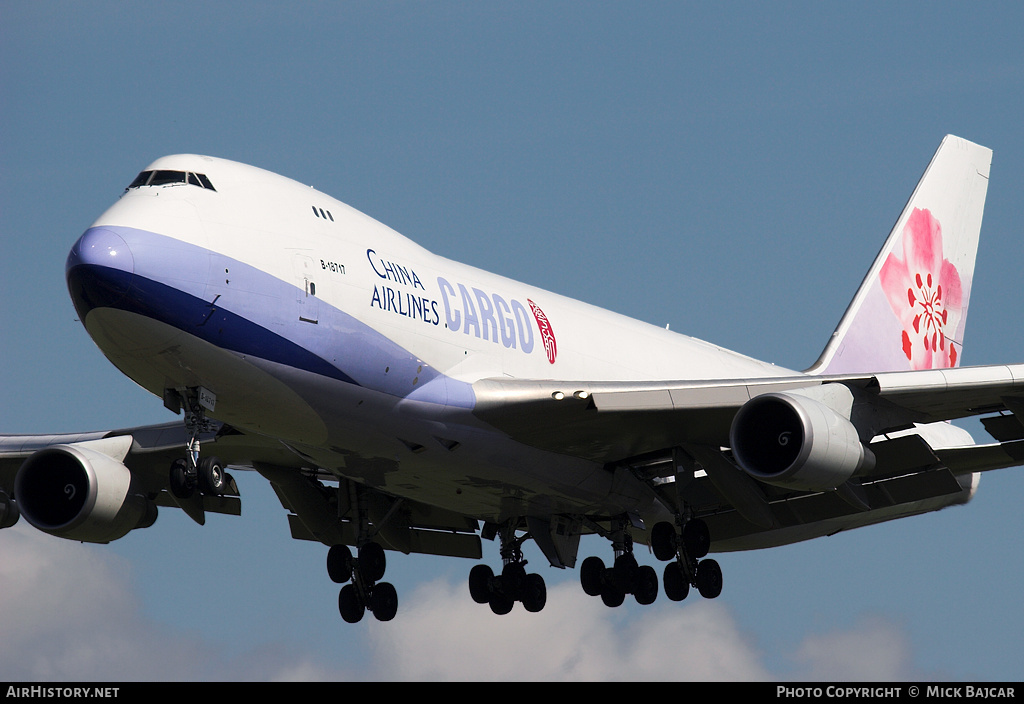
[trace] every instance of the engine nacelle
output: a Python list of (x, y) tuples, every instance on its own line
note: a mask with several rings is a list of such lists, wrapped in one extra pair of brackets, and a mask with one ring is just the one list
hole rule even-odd
[[(858, 471), (870, 469), (874, 464), (874, 456), (860, 440), (857, 430), (850, 421), (825, 404), (798, 393), (777, 392), (755, 397), (742, 406), (733, 420), (730, 436), (734, 456), (741, 468), (757, 480), (786, 488), (806, 490), (829, 490), (840, 486)], [(838, 394), (849, 394), (849, 390), (840, 386)], [(852, 395), (846, 400), (852, 403)]]
[(0, 490), (0, 529), (11, 527), (17, 523), (20, 517), (20, 513), (17, 506), (12, 497), (2, 490)]
[(31, 525), (44, 532), (60, 537), (84, 542), (105, 543), (123, 536), (133, 529), (147, 527), (156, 520), (157, 506), (144, 496), (130, 493), (131, 473), (124, 464), (84, 443), (52, 446), (35, 452), (22, 465), (15, 479), (15, 499), (20, 512)]

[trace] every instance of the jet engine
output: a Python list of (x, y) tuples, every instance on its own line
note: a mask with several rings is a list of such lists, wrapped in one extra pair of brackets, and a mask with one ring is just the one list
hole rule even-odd
[(59, 537), (86, 542), (103, 543), (122, 537), (134, 528), (149, 527), (156, 519), (158, 507), (144, 496), (131, 493), (131, 472), (124, 464), (86, 443), (57, 445), (34, 452), (21, 466), (15, 480), (15, 501), (21, 513), (30, 524), (42, 531)]
[[(798, 393), (780, 392), (757, 396), (743, 405), (734, 418), (730, 432), (733, 454), (740, 467), (757, 480), (786, 488), (804, 490), (831, 490), (841, 485), (857, 472), (870, 469), (874, 464), (874, 455), (860, 440), (857, 430), (850, 420), (823, 403)], [(850, 394), (848, 390), (840, 386), (840, 393)]]

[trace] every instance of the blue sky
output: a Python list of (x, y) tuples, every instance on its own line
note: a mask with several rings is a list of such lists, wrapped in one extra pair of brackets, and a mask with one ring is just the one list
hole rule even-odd
[[(165, 153), (198, 152), (248, 162), (315, 186), (442, 254), (795, 369), (814, 362), (939, 142), (951, 132), (995, 150), (962, 363), (1023, 362), (1018, 283), (1024, 252), (1019, 204), (1024, 193), (1024, 43), (1024, 7), (1008, 3), (944, 3), (266, 2), (85, 3), (8, 0), (0, 6), (0, 340), (0, 432), (52, 432), (121, 427), (171, 420), (169, 412), (107, 363), (76, 320), (62, 277), (69, 246), (146, 164)], [(497, 617), (468, 598), (468, 561), (395, 555), (387, 573), (401, 596), (398, 617), (392, 623), (341, 623), (321, 546), (289, 540), (285, 512), (260, 476), (236, 473), (245, 501), (241, 518), (214, 517), (202, 529), (169, 509), (154, 526), (108, 546), (79, 545), (34, 533), (23, 524), (0, 534), (0, 679), (893, 679), (1020, 680), (1024, 658), (1024, 614), (1016, 597), (1024, 577), (1024, 471), (990, 472), (970, 506), (774, 550), (720, 555), (726, 586), (720, 599), (610, 610), (581, 593), (576, 574), (539, 567), (552, 592), (545, 612)], [(607, 558), (611, 551), (596, 537), (584, 548)], [(487, 562), (498, 565), (497, 545), (484, 544)], [(534, 567), (544, 560), (528, 545)]]

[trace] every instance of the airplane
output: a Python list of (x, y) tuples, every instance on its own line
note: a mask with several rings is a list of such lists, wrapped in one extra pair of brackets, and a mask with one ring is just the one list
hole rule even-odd
[[(73, 434), (0, 436), (0, 528), (24, 519), (40, 531), (71, 540), (103, 544), (155, 523), (159, 507), (180, 509), (202, 526), (207, 513), (240, 515), (242, 498), (230, 470), (255, 471), (271, 483), (287, 516), (292, 537), (325, 545), (328, 577), (339, 585), (338, 611), (345, 622), (396, 617), (399, 595), (385, 578), (388, 551), (482, 559), (484, 540), (497, 543), (502, 570), (478, 563), (468, 572), (469, 597), (497, 614), (545, 608), (545, 579), (527, 569), (522, 547), (530, 539), (554, 568), (575, 568), (582, 536), (598, 535), (611, 542), (611, 563), (590, 555), (578, 566), (582, 590), (616, 608), (630, 595), (640, 604), (685, 599), (693, 587), (703, 598), (716, 598), (724, 587), (721, 566), (707, 555), (783, 545), (966, 503), (978, 489), (980, 472), (1024, 464), (1024, 365), (959, 366), (992, 151), (951, 135), (944, 138), (818, 360), (805, 371), (790, 370), (435, 255), (382, 224), (309, 186), (258, 168), (219, 158), (185, 154), (159, 158), (143, 170), (73, 245), (65, 263), (69, 293), (86, 331), (111, 363), (182, 419), (160, 425)], [(982, 445), (949, 421), (977, 415), (996, 442)], [(647, 544), (664, 569), (639, 564), (633, 547)]]

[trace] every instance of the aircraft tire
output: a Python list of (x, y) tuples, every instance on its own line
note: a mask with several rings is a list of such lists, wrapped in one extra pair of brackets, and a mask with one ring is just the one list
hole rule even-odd
[(653, 528), (651, 534), (651, 544), (655, 557), (660, 561), (667, 561), (673, 559), (676, 555), (678, 544), (678, 539), (675, 526), (667, 522), (663, 521), (657, 523)]
[(375, 585), (371, 593), (370, 600), (371, 611), (376, 619), (383, 622), (392, 620), (396, 616), (398, 605), (398, 599), (397, 592), (393, 585), (387, 582), (382, 582)]
[(493, 589), (492, 585), (494, 578), (493, 570), (488, 565), (482, 564), (478, 564), (471, 569), (469, 577), (469, 589), (473, 601), (479, 604), (485, 604), (489, 603)]
[(684, 600), (687, 596), (689, 592), (690, 586), (684, 575), (681, 567), (678, 562), (673, 562), (666, 565), (663, 575), (663, 581), (665, 593), (670, 600), (678, 602)]
[(376, 582), (383, 578), (386, 570), (386, 559), (384, 549), (380, 544), (373, 542), (367, 542), (358, 549), (357, 567), (363, 579), (368, 582)]
[(514, 601), (503, 594), (499, 592), (494, 592), (491, 596), (488, 603), (492, 612), (498, 615), (504, 615), (509, 613), (512, 609), (514, 605)]
[(580, 570), (580, 579), (582, 587), (585, 593), (590, 596), (600, 596), (604, 579), (605, 565), (599, 557), (591, 556), (585, 559), (582, 564)]
[(190, 498), (194, 493), (195, 487), (194, 482), (190, 481), (187, 472), (187, 465), (185, 459), (178, 459), (171, 463), (169, 474), (169, 485), (171, 493), (177, 498), (184, 500)]
[(226, 487), (226, 475), (224, 467), (220, 460), (214, 456), (201, 460), (198, 470), (198, 478), (200, 491), (204, 494), (217, 496), (222, 495)]
[(339, 595), (339, 611), (343, 619), (348, 623), (358, 623), (363, 617), (365, 608), (354, 585), (349, 584), (341, 588)]
[(702, 597), (709, 599), (713, 599), (720, 595), (723, 585), (722, 571), (717, 561), (710, 559), (699, 561), (697, 568), (696, 579), (696, 585), (698, 590)]
[(615, 558), (614, 566), (611, 569), (611, 577), (619, 591), (626, 593), (632, 593), (639, 567), (637, 562), (632, 553), (624, 553)]
[(619, 588), (614, 584), (607, 581), (602, 590), (601, 595), (602, 602), (611, 609), (622, 605), (625, 598), (625, 592)]
[(541, 611), (544, 607), (546, 603), (546, 586), (544, 580), (539, 574), (531, 573), (526, 576), (522, 600), (523, 607), (529, 612), (534, 613)]
[(657, 574), (653, 567), (645, 565), (639, 568), (634, 591), (634, 597), (639, 604), (644, 605), (652, 604), (657, 599), (658, 591), (658, 579)]
[(511, 600), (521, 600), (523, 594), (526, 587), (527, 577), (523, 563), (519, 562), (510, 562), (503, 567), (500, 583), (500, 590)]
[(327, 567), (328, 573), (332, 581), (338, 584), (343, 584), (349, 581), (352, 575), (352, 556), (351, 551), (347, 545), (339, 544), (331, 547), (328, 553), (327, 560)]
[(707, 525), (703, 520), (695, 519), (686, 523), (683, 530), (683, 545), (689, 558), (694, 559), (700, 559), (704, 557), (708, 554), (710, 547), (710, 533)]

